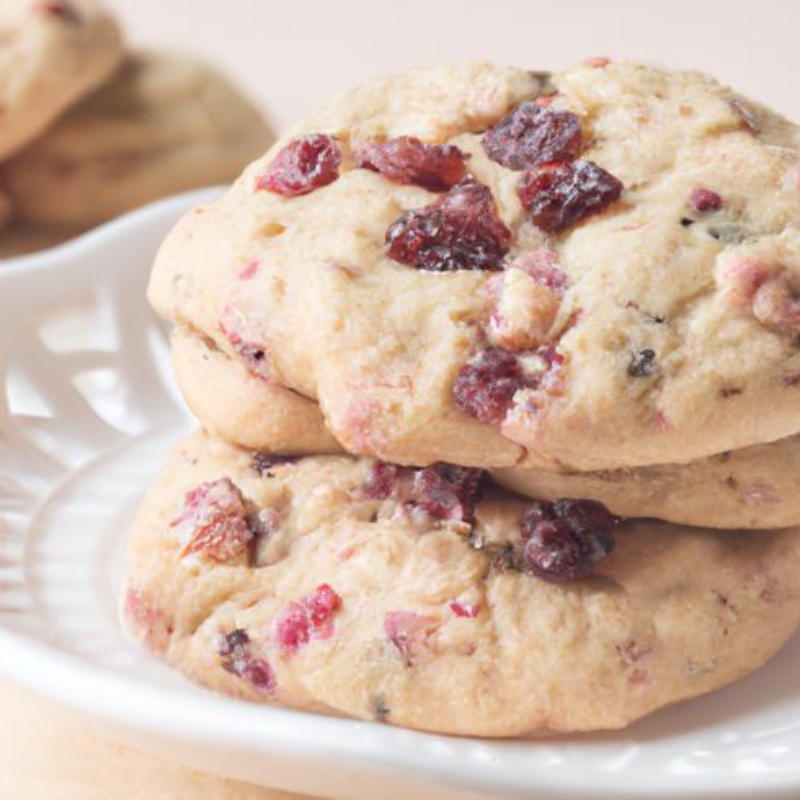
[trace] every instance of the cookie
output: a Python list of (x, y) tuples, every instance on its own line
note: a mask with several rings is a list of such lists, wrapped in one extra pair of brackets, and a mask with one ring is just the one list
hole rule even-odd
[(528, 496), (546, 499), (561, 497), (578, 497), (598, 500), (616, 514), (626, 517), (650, 517), (680, 524), (717, 528), (769, 529), (800, 525), (800, 437), (795, 435), (766, 445), (757, 445), (683, 464), (660, 465), (612, 471), (558, 473), (544, 470), (511, 468), (492, 471), (493, 478), (502, 485)]
[(213, 689), (245, 699), (447, 733), (494, 736), (620, 728), (661, 706), (711, 691), (758, 668), (789, 638), (800, 620), (800, 531), (796, 529), (755, 533), (700, 530), (642, 521), (616, 523), (599, 505), (587, 502), (533, 503), (482, 481), (480, 471), (439, 464), (425, 469), (402, 468), (347, 456), (322, 456), (277, 463), (197, 433), (177, 446), (139, 511), (130, 546), (125, 612), (128, 625), (143, 642), (193, 679)]
[[(583, 497), (600, 501), (616, 514), (626, 517), (646, 517), (700, 527), (762, 529), (800, 525), (800, 437), (794, 436), (765, 445), (756, 445), (686, 463), (594, 472), (560, 472), (544, 469), (510, 467), (491, 471), (495, 481), (531, 498)], [(258, 374), (247, 369), (241, 361), (220, 351), (208, 340), (177, 327), (173, 335), (172, 353), (178, 385), (188, 405), (208, 430), (229, 442), (243, 447), (283, 454), (335, 454), (343, 451), (329, 431), (318, 405), (276, 383), (262, 366)], [(438, 454), (438, 459), (457, 458), (469, 441), (455, 440), (444, 444)]]
[(305, 121), (246, 171), (224, 198), (184, 217), (160, 250), (151, 281), (150, 300), (163, 316), (203, 334), (256, 371), (265, 365), (284, 386), (318, 402), (334, 435), (349, 452), (407, 464), (429, 464), (455, 443), (464, 448), (452, 461), (483, 467), (534, 465), (585, 471), (687, 461), (788, 436), (800, 431), (798, 324), (794, 287), (800, 267), (800, 157), (796, 127), (702, 75), (661, 70), (624, 62), (599, 68), (579, 65), (548, 80), (524, 70), (475, 64), (417, 69), (348, 93)]
[(3, 180), (19, 219), (42, 225), (91, 225), (169, 194), (230, 181), (270, 143), (272, 137), (261, 115), (226, 79), (206, 64), (183, 56), (147, 53), (129, 57), (117, 77), (72, 109), (39, 140), (3, 166)]
[(4, 161), (37, 137), (74, 102), (97, 87), (110, 76), (122, 60), (121, 34), (113, 17), (92, 0), (5, 0), (0, 21), (0, 125), (3, 133), (0, 139), (0, 159)]

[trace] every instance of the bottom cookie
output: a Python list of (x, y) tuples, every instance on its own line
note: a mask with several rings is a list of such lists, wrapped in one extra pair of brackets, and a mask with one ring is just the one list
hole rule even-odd
[(249, 453), (197, 432), (176, 447), (137, 515), (130, 547), (125, 613), (129, 626), (147, 645), (196, 681), (236, 697), (446, 733), (497, 736), (620, 728), (664, 705), (711, 691), (760, 667), (791, 635), (800, 621), (800, 531), (714, 532), (645, 521), (616, 521), (597, 503), (537, 504), (492, 485), (484, 473), (446, 465), (414, 470), (343, 456), (308, 457), (287, 461)]

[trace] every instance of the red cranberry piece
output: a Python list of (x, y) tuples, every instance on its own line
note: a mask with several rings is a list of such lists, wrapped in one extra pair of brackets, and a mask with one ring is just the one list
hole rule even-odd
[(619, 198), (623, 187), (618, 179), (592, 162), (579, 160), (571, 163), (556, 162), (540, 165), (524, 173), (516, 187), (523, 206), (527, 209), (534, 223), (545, 232), (558, 232), (593, 214), (599, 213)]
[(522, 524), (521, 531), (523, 538), (527, 539), (540, 522), (553, 520), (555, 516), (552, 503), (547, 501), (538, 500), (529, 504), (526, 509)]
[(383, 462), (376, 462), (372, 464), (367, 479), (363, 485), (362, 490), (365, 496), (370, 499), (387, 499), (392, 495), (396, 487), (401, 472), (401, 468), (396, 465)]
[(459, 409), (483, 422), (490, 424), (501, 424), (513, 403), (513, 398), (516, 392), (528, 385), (519, 360), (515, 354), (499, 348), (490, 348), (485, 350), (463, 367), (456, 377), (453, 388), (454, 402)]
[(263, 659), (250, 659), (244, 666), (241, 673), (241, 677), (253, 684), (255, 688), (267, 694), (273, 694), (277, 687), (277, 682), (273, 671), (269, 663)]
[(247, 339), (247, 335), (253, 335), (250, 326), (232, 306), (226, 306), (219, 318), (219, 326), (222, 333), (230, 343), (236, 353), (243, 359), (249, 370), (264, 377), (269, 378), (266, 346)]
[(691, 208), (697, 212), (702, 213), (720, 210), (723, 205), (723, 200), (719, 194), (707, 188), (697, 188), (692, 192), (689, 202)]
[(479, 606), (473, 604), (463, 603), (456, 601), (450, 602), (450, 608), (456, 616), (468, 618), (475, 618), (478, 614), (480, 610)]
[(601, 504), (592, 500), (561, 499), (551, 503), (536, 502), (528, 508), (522, 523), (522, 535), (526, 542), (523, 549), (523, 566), (532, 573), (546, 580), (556, 582), (576, 579), (588, 576), (595, 566), (607, 557), (614, 548), (613, 529), (618, 520)]
[(505, 167), (515, 170), (527, 169), (542, 163), (557, 161), (571, 161), (579, 156), (582, 148), (582, 136), (579, 118), (573, 112), (557, 110), (531, 101), (520, 105), (484, 135), (482, 142), (485, 151), (490, 158)]
[(321, 584), (314, 593), (308, 596), (303, 602), (309, 613), (312, 628), (319, 631), (324, 630), (330, 623), (336, 611), (340, 609), (342, 602), (341, 597), (327, 584)]
[(242, 496), (238, 488), (229, 478), (222, 478), (216, 481), (201, 484), (186, 495), (184, 510), (171, 524), (180, 528), (187, 541), (180, 555), (184, 556), (195, 553), (202, 557), (222, 563), (231, 560), (249, 552), (254, 539), (254, 533), (249, 524)]
[(278, 152), (266, 169), (256, 180), (255, 190), (268, 190), (286, 197), (293, 197), (305, 194), (331, 183), (337, 179), (341, 162), (341, 154), (334, 137), (322, 134), (314, 134), (291, 142)]
[(388, 256), (394, 260), (421, 269), (438, 272), (473, 269), (484, 270), (498, 270), (514, 236), (499, 217), (490, 190), (472, 178), (466, 178), (451, 189), (445, 196), (422, 208), (405, 212), (388, 228), (385, 240), (385, 249)]
[(276, 621), (276, 637), (284, 654), (292, 654), (312, 639), (329, 639), (333, 632), (333, 617), (342, 608), (342, 598), (327, 584), (321, 584), (316, 590), (301, 601), (289, 603), (280, 613)]
[(470, 522), (474, 516), (476, 497), (484, 471), (441, 462), (424, 469), (415, 471), (412, 487), (412, 500), (434, 518)]
[(414, 137), (402, 136), (385, 142), (367, 145), (357, 155), (358, 166), (378, 172), (388, 179), (399, 184), (413, 184), (436, 192), (448, 190), (464, 178), (466, 170), (464, 162), (468, 156), (455, 146), (448, 144), (427, 144)]

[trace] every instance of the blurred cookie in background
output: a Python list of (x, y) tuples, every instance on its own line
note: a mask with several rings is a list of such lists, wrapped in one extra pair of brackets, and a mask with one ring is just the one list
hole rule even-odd
[(13, 0), (4, 0), (0, 12), (0, 159), (4, 160), (41, 134), (66, 108), (101, 84), (113, 73), (123, 58), (122, 37), (116, 22), (108, 12), (90, 0), (41, 0), (36, 2)]
[(89, 227), (164, 196), (235, 179), (248, 162), (263, 153), (274, 138), (259, 111), (230, 83), (211, 66), (182, 55), (149, 52), (129, 56), (116, 76), (100, 89), (73, 107), (37, 141), (2, 166), (0, 180), (13, 205), (15, 222), (25, 226)]

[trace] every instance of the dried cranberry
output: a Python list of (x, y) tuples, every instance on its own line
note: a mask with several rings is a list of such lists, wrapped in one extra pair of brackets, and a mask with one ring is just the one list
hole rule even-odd
[(528, 507), (522, 522), (521, 531), (525, 544), (523, 550), (522, 564), (523, 568), (544, 579), (555, 582), (577, 579), (588, 576), (594, 567), (609, 555), (614, 545), (613, 529), (618, 520), (601, 504), (592, 500), (560, 499), (552, 503), (540, 500)]
[(451, 189), (445, 196), (422, 208), (405, 212), (387, 229), (385, 240), (385, 250), (390, 258), (417, 268), (439, 272), (473, 269), (486, 270), (499, 269), (514, 236), (499, 217), (490, 190), (472, 178), (466, 178)]
[(471, 618), (475, 618), (478, 614), (480, 610), (480, 607), (474, 604), (464, 603), (457, 601), (451, 601), (450, 607), (454, 614), (459, 617)]
[(223, 668), (227, 671), (250, 682), (260, 691), (267, 693), (273, 693), (277, 686), (273, 670), (266, 660), (252, 657), (250, 649), (250, 638), (244, 629), (236, 629), (228, 634), (220, 637), (218, 650)]
[(435, 518), (470, 522), (474, 516), (476, 495), (484, 473), (482, 469), (471, 468), (441, 462), (414, 472), (412, 488), (412, 500)]
[(186, 540), (181, 555), (195, 554), (220, 563), (228, 561), (250, 552), (255, 535), (249, 524), (242, 496), (237, 486), (228, 478), (222, 478), (215, 481), (201, 484), (186, 495), (184, 509), (180, 516), (170, 524), (178, 528)]
[(328, 639), (333, 633), (333, 616), (342, 608), (342, 598), (327, 584), (322, 584), (312, 593), (299, 602), (291, 602), (279, 613), (275, 624), (276, 638), (284, 654), (292, 654), (312, 639)]
[(413, 184), (434, 191), (447, 191), (464, 178), (466, 172), (464, 162), (468, 156), (455, 146), (448, 144), (427, 144), (414, 137), (402, 136), (383, 143), (375, 143), (366, 146), (358, 153), (356, 159), (358, 166), (378, 172), (388, 179), (399, 184)]
[(557, 161), (571, 161), (579, 156), (582, 148), (582, 136), (579, 118), (574, 113), (541, 106), (534, 102), (524, 102), (485, 134), (482, 141), (484, 149), (490, 158), (503, 166), (515, 170), (527, 169), (542, 163)]
[(690, 205), (696, 212), (702, 213), (719, 210), (723, 207), (723, 200), (719, 194), (707, 188), (697, 188), (692, 193), (689, 200)]
[(453, 388), (453, 397), (456, 405), (459, 409), (483, 422), (491, 424), (501, 424), (513, 403), (513, 397), (518, 390), (525, 388), (528, 384), (518, 357), (509, 351), (498, 348), (487, 348), (462, 368), (456, 377)]
[(400, 474), (401, 468), (393, 464), (382, 462), (374, 462), (371, 467), (367, 479), (362, 486), (362, 490), (365, 496), (371, 499), (386, 499), (391, 496), (395, 489)]
[(322, 134), (314, 134), (291, 142), (278, 152), (263, 173), (255, 181), (255, 190), (268, 190), (286, 197), (293, 197), (305, 194), (331, 183), (337, 179), (341, 162), (341, 154), (334, 137)]
[(543, 164), (525, 172), (518, 183), (517, 190), (522, 204), (528, 211), (534, 223), (545, 232), (558, 232), (580, 221), (588, 216), (599, 212), (618, 199), (623, 187), (618, 179), (592, 162), (580, 160), (569, 163), (558, 162)]
[(436, 519), (471, 522), (474, 516), (475, 504), (484, 472), (480, 469), (463, 467), (458, 465), (440, 462), (425, 468), (402, 467), (377, 461), (372, 467), (368, 476), (362, 487), (363, 494), (370, 499), (394, 499), (405, 504), (422, 508), (427, 514)]

